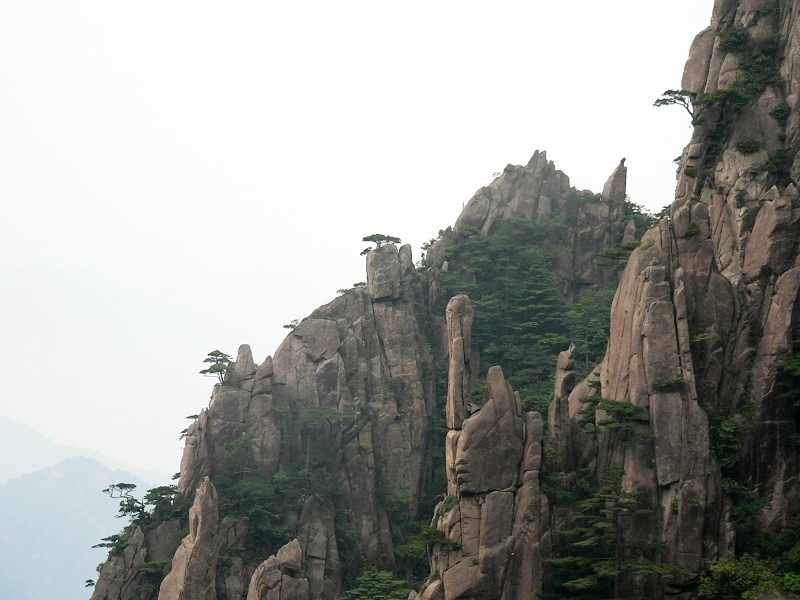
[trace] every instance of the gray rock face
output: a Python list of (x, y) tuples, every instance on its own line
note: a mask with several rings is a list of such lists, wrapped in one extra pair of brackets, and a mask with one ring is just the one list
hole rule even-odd
[(612, 173), (604, 186), (602, 194), (602, 198), (609, 206), (613, 214), (621, 215), (623, 211), (626, 191), (627, 168), (624, 164), (624, 158)]
[[(428, 423), (434, 407), (432, 360), (421, 335), (416, 311), (422, 306), (409, 246), (384, 245), (367, 255), (367, 288), (350, 290), (297, 325), (274, 354), (257, 367), (248, 346), (240, 347), (235, 365), (223, 384), (215, 387), (209, 406), (188, 429), (178, 492), (188, 498), (201, 480), (222, 470), (231, 452), (227, 445), (244, 435), (253, 435), (252, 456), (257, 468), (269, 475), (304, 465), (310, 453), (322, 452), (325, 456), (340, 499), (337, 507), (348, 515), (350, 528), (356, 532), (357, 554), (373, 564), (389, 569), (395, 564), (387, 515), (378, 496), (377, 475), (381, 471), (387, 496), (409, 498), (408, 513), (414, 515), (425, 480)], [(340, 584), (339, 560), (332, 508), (314, 503), (291, 515), (293, 529), (303, 544), (303, 571), (310, 598), (332, 600), (338, 596)], [(244, 580), (259, 564), (241, 564), (225, 583), (233, 591), (250, 583)]]
[(112, 553), (101, 569), (90, 600), (131, 600), (140, 594), (139, 589), (143, 581), (143, 577), (136, 567), (146, 562), (171, 559), (179, 543), (178, 534), (180, 527), (180, 522), (176, 519), (162, 523), (155, 529), (145, 532), (139, 526), (134, 530), (126, 547), (118, 554)]
[(257, 568), (251, 580), (246, 600), (309, 600), (309, 587), (308, 580), (300, 575), (301, 559), (300, 545), (297, 540), (293, 540), (279, 550), (278, 555), (270, 557)]
[(258, 566), (251, 579), (246, 600), (325, 600), (338, 598), (340, 590), (338, 582), (338, 550), (335, 544), (335, 535), (333, 513), (311, 498), (306, 505), (302, 521), (305, 525), (300, 538), (291, 541), (279, 549), (276, 555), (269, 558)]
[(367, 291), (374, 300), (391, 300), (400, 298), (400, 262), (397, 249), (392, 243), (375, 249), (367, 255)]
[[(622, 162), (613, 171), (600, 195), (570, 188), (568, 176), (556, 169), (553, 162), (548, 160), (545, 152), (536, 151), (526, 166), (507, 166), (503, 173), (489, 185), (477, 191), (467, 204), (456, 222), (455, 229), (466, 226), (475, 228), (486, 234), (491, 234), (502, 220), (513, 218), (529, 219), (545, 224), (556, 218), (567, 225), (564, 251), (556, 260), (557, 286), (562, 295), (572, 299), (582, 288), (615, 282), (623, 261), (597, 261), (598, 255), (641, 236), (645, 231), (625, 230), (629, 222), (623, 216), (627, 169)], [(429, 295), (433, 306), (436, 300), (435, 277), (438, 270), (446, 270), (443, 260), (444, 252), (453, 241), (453, 231), (448, 228), (437, 242), (429, 249), (426, 260), (433, 268), (428, 273)]]
[(158, 600), (216, 600), (216, 569), (218, 557), (218, 501), (216, 489), (210, 479), (206, 477), (196, 492), (194, 502), (189, 513), (189, 533), (184, 537), (173, 558), (171, 570), (160, 585)]
[(533, 220), (539, 220), (539, 214), (546, 215), (545, 220), (552, 214), (553, 202), (566, 197), (569, 190), (569, 179), (563, 172), (556, 170), (552, 161), (548, 161), (545, 152), (536, 151), (525, 167), (508, 165), (500, 176), (492, 184), (477, 191), (456, 221), (455, 230), (467, 224), (485, 233), (491, 233), (502, 218), (518, 217)]
[[(649, 441), (626, 446), (607, 435), (586, 436), (576, 422), (582, 399), (595, 392), (586, 380), (572, 390), (559, 392), (549, 414), (551, 432), (565, 471), (585, 466), (598, 475), (612, 464), (624, 467), (623, 488), (637, 492), (653, 518), (639, 524), (639, 532), (625, 531), (628, 540), (662, 538), (666, 543), (664, 562), (685, 570), (656, 591), (631, 578), (621, 584), (626, 594), (677, 596), (712, 560), (732, 552), (737, 528), (730, 521), (730, 501), (721, 491), (722, 475), (772, 502), (758, 525), (777, 528), (788, 519), (788, 504), (797, 498), (798, 450), (787, 441), (795, 432), (796, 414), (774, 394), (777, 366), (791, 355), (800, 317), (798, 306), (800, 252), (796, 243), (799, 213), (797, 189), (782, 172), (758, 167), (781, 151), (789, 164), (800, 146), (798, 46), (800, 3), (784, 3), (779, 13), (764, 14), (764, 4), (753, 0), (717, 0), (710, 28), (700, 33), (693, 43), (683, 78), (683, 88), (696, 94), (723, 90), (743, 75), (740, 57), (719, 47), (720, 34), (735, 26), (745, 28), (753, 45), (779, 34), (786, 44), (778, 70), (786, 80), (784, 91), (769, 86), (718, 130), (719, 106), (695, 107), (697, 117), (704, 111), (683, 154), (672, 216), (645, 235), (625, 267), (612, 307), (610, 343), (604, 360), (591, 377), (602, 397), (639, 406), (635, 426)], [(733, 418), (743, 424), (738, 456), (728, 457), (736, 466), (721, 472), (712, 449), (710, 422)], [(790, 107), (789, 119), (782, 125), (769, 113), (783, 101)], [(758, 139), (761, 150), (744, 155), (741, 141)]]
[[(540, 493), (538, 475), (541, 464), (542, 420), (537, 412), (522, 414), (518, 396), (505, 380), (499, 366), (489, 369), (483, 406), (464, 419), (460, 428), (449, 427), (447, 442), (448, 497), (437, 506), (433, 524), (449, 542), (434, 545), (431, 556), (432, 570), (441, 576), (421, 591), (420, 598), (451, 600), (460, 598), (491, 599), (530, 598), (541, 591), (540, 578), (543, 550), (549, 544), (547, 499)], [(451, 349), (470, 340), (471, 319), (462, 318), (472, 313), (468, 297), (456, 296), (450, 302), (447, 312)], [(470, 352), (468, 347), (460, 352), (451, 352), (449, 401), (460, 396), (452, 388), (463, 386), (462, 377)], [(460, 410), (458, 403), (448, 401), (448, 424), (457, 422), (451, 412)]]
[(449, 364), (448, 372), (447, 423), (448, 428), (454, 430), (460, 430), (466, 417), (467, 405), (472, 374), (470, 362), (471, 350), (471, 332), (474, 316), (474, 312), (467, 296), (459, 295), (451, 299), (446, 310), (446, 315)]

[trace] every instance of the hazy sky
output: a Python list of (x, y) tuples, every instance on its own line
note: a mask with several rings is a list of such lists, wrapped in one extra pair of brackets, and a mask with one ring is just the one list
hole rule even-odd
[(362, 237), (379, 231), (411, 243), (417, 260), (420, 245), (456, 219), (464, 203), (508, 163), (525, 164), (536, 149), (544, 150), (577, 188), (598, 191), (621, 158), (626, 156), (631, 200), (657, 210), (672, 200), (676, 158), (690, 137), (688, 118), (679, 107), (656, 109), (651, 104), (666, 88), (678, 88), (690, 41), (710, 20), (712, 0), (529, 0), (525, 2), (243, 1), (230, 2), (6, 0), (0, 3), (0, 292), (0, 414), (26, 422), (61, 443), (93, 447), (129, 464), (171, 473), (178, 471), (185, 418), (206, 406), (214, 382), (197, 374), (207, 353), (217, 348), (234, 355), (240, 343), (250, 343), (257, 362), (273, 352), (287, 332), (282, 326), (334, 298), (337, 290), (365, 280)]

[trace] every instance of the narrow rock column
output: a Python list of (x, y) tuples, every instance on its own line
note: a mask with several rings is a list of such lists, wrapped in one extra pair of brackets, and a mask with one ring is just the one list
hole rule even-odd
[(173, 558), (172, 569), (161, 584), (158, 600), (216, 600), (216, 579), (218, 523), (218, 498), (216, 489), (209, 478), (205, 477), (197, 490), (194, 502), (189, 512), (189, 534), (184, 537)]
[(623, 212), (626, 190), (627, 168), (624, 164), (625, 159), (623, 158), (620, 163), (615, 169), (605, 184), (603, 189), (602, 196), (616, 215), (620, 215)]
[(455, 470), (456, 452), (463, 423), (466, 418), (466, 403), (469, 393), (469, 384), (471, 372), (470, 358), (471, 352), (471, 330), (474, 318), (474, 313), (469, 298), (465, 295), (458, 295), (451, 298), (446, 309), (446, 316), (449, 358), (448, 371), (448, 389), (446, 407), (446, 419), (448, 430), (445, 449), (448, 485), (448, 494), (456, 496), (458, 487)]
[(448, 371), (448, 390), (446, 410), (447, 428), (460, 430), (466, 416), (466, 400), (469, 394), (471, 341), (471, 330), (474, 318), (474, 313), (469, 298), (465, 295), (457, 295), (450, 300), (446, 309), (446, 316), (448, 339), (449, 360)]

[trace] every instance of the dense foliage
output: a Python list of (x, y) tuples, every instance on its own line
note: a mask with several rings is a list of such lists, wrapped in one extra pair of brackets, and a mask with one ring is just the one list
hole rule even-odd
[(652, 560), (663, 547), (663, 540), (654, 540), (638, 545), (631, 554), (631, 545), (624, 542), (623, 533), (626, 528), (630, 530), (637, 517), (649, 515), (650, 511), (642, 507), (637, 494), (622, 490), (623, 470), (618, 467), (610, 467), (595, 486), (586, 480), (586, 471), (578, 472), (578, 480), (573, 493), (560, 497), (561, 503), (571, 504), (572, 510), (568, 528), (557, 533), (563, 538), (565, 547), (559, 556), (546, 560), (552, 570), (551, 576), (545, 579), (545, 598), (552, 600), (566, 598), (620, 598), (618, 591), (619, 576), (625, 573), (658, 577), (669, 577), (675, 573), (675, 569)]
[(613, 289), (588, 290), (570, 307), (556, 289), (552, 263), (560, 250), (565, 226), (557, 222), (543, 224), (521, 219), (510, 219), (501, 222), (489, 237), (465, 225), (456, 232), (455, 242), (447, 252), (448, 271), (436, 277), (443, 303), (456, 294), (468, 294), (475, 312), (472, 341), (481, 353), (482, 376), (491, 365), (501, 365), (506, 377), (523, 398), (528, 408), (546, 409), (552, 395), (554, 368), (558, 353), (574, 342), (585, 371), (602, 359), (608, 336), (608, 315)]
[(410, 590), (405, 581), (395, 579), (391, 572), (374, 569), (370, 569), (358, 578), (354, 587), (342, 594), (341, 600), (407, 600)]

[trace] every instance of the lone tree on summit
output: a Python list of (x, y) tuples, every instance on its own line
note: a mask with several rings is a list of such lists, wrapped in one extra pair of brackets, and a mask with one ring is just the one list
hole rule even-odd
[(401, 239), (393, 236), (389, 236), (382, 234), (373, 234), (362, 238), (362, 241), (375, 243), (375, 248), (369, 247), (365, 248), (361, 253), (361, 255), (367, 254), (376, 248), (378, 248), (385, 244), (390, 243), (396, 244), (401, 242)]
[(231, 369), (230, 364), (232, 357), (218, 350), (216, 350), (209, 353), (204, 362), (212, 365), (205, 369), (200, 371), (200, 374), (207, 376), (216, 376), (219, 380), (220, 384), (224, 383), (225, 374)]

